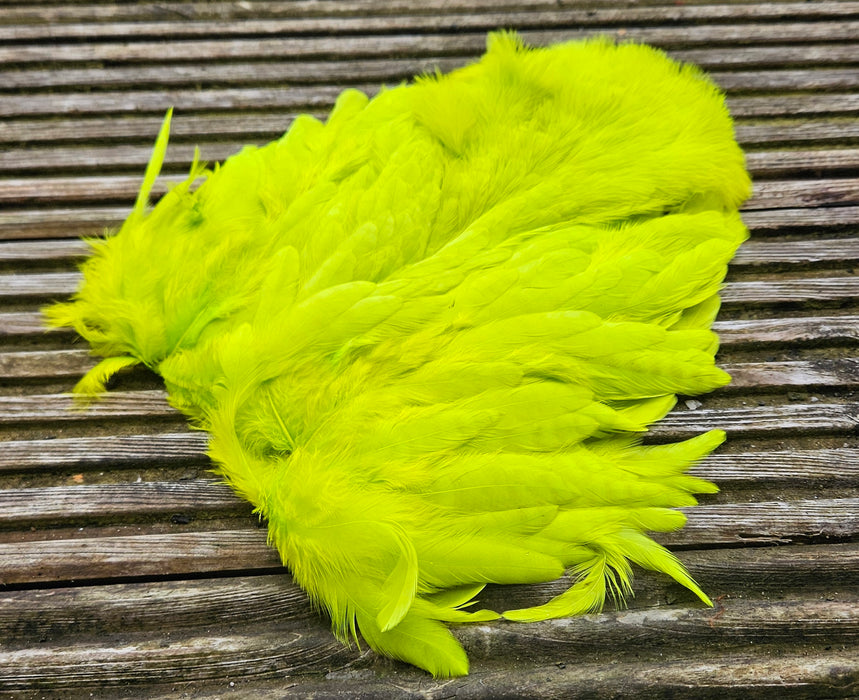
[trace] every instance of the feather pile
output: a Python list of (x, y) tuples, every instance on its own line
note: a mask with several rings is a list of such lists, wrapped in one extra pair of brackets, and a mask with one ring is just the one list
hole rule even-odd
[[(696, 493), (712, 493), (716, 487), (684, 472), (724, 440), (717, 430), (677, 444), (642, 446), (641, 435), (674, 406), (676, 394), (694, 395), (724, 385), (730, 378), (713, 364), (718, 339), (711, 331), (727, 263), (747, 234), (737, 212), (751, 187), (721, 93), (701, 72), (648, 47), (597, 40), (530, 50), (514, 34), (496, 33), (481, 61), (450, 74), (426, 76), (368, 98), (356, 90), (343, 91), (326, 123), (302, 115), (277, 142), (245, 149), (211, 171), (195, 163), (188, 178), (150, 208), (147, 199), (167, 149), (168, 114), (133, 212), (116, 235), (93, 241), (84, 281), (72, 301), (46, 310), (50, 324), (74, 327), (104, 359), (75, 389), (97, 395), (114, 372), (140, 362), (162, 375), (172, 403), (210, 434), (209, 454), (226, 481), (268, 521), (269, 539), (310, 598), (330, 615), (335, 634), (346, 641), (359, 633), (375, 651), (419, 666), (439, 677), (466, 674), (469, 660), (446, 624), (493, 620), (534, 621), (600, 610), (606, 597), (631, 593), (631, 563), (663, 572), (709, 602), (676, 557), (645, 534), (679, 529)], [(569, 574), (569, 590), (537, 607), (496, 612), (468, 607), (486, 584), (526, 584), (553, 580)]]

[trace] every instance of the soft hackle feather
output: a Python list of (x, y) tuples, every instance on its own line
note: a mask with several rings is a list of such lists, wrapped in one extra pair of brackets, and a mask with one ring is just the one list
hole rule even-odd
[(330, 615), (336, 635), (346, 639), (360, 633), (373, 649), (445, 677), (467, 673), (468, 658), (445, 624), (492, 620), (500, 614), (468, 607), (486, 583), (542, 583), (570, 573), (570, 589), (540, 606), (500, 613), (509, 620), (532, 621), (599, 610), (608, 594), (622, 598), (631, 591), (631, 563), (666, 573), (709, 602), (675, 557), (644, 533), (678, 529), (696, 493), (716, 491), (713, 485), (684, 472), (724, 440), (719, 430), (673, 445), (642, 446), (638, 436), (673, 407), (676, 395), (705, 392), (729, 382), (713, 361), (718, 341), (710, 329), (727, 263), (746, 234), (737, 212), (750, 187), (721, 94), (706, 77), (650, 48), (598, 40), (529, 50), (513, 34), (491, 34), (487, 53), (477, 64), (380, 92), (373, 100), (354, 90), (344, 91), (326, 123), (300, 116), (283, 138), (262, 148), (248, 147), (210, 172), (195, 162), (189, 177), (149, 210), (146, 203), (167, 146), (168, 114), (133, 213), (116, 235), (95, 242), (75, 299), (45, 311), (52, 324), (73, 326), (105, 360), (77, 386), (85, 394), (99, 393), (111, 373), (140, 362), (163, 376), (172, 402), (211, 434), (209, 453), (225, 479), (268, 520), (270, 538), (297, 581)]

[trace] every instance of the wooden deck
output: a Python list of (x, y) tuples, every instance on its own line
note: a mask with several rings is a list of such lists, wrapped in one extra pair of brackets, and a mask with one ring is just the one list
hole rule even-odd
[[(292, 0), (288, 2), (67, 2), (6, 0), (0, 7), (0, 511), (0, 698), (517, 697), (859, 698), (859, 276), (859, 2), (658, 2), (654, 0)], [(280, 135), (299, 111), (324, 115), (343, 86), (357, 86), (370, 92), (434, 67), (451, 69), (481, 54), (487, 29), (515, 27), (536, 45), (602, 33), (624, 40), (645, 41), (704, 66), (725, 89), (757, 185), (743, 215), (753, 234), (732, 265), (717, 329), (723, 340), (720, 361), (736, 378), (731, 388), (685, 402), (653, 431), (656, 439), (677, 438), (718, 426), (730, 431), (727, 445), (695, 470), (723, 488), (690, 512), (686, 529), (659, 539), (676, 550), (718, 606), (706, 610), (679, 586), (641, 571), (629, 610), (530, 625), (495, 623), (457, 629), (472, 659), (472, 675), (446, 683), (362, 649), (341, 647), (282, 568), (246, 504), (210, 480), (202, 436), (167, 406), (158, 378), (139, 372), (124, 375), (109, 396), (86, 412), (71, 410), (66, 391), (93, 362), (71, 333), (41, 331), (38, 308), (73, 291), (83, 246), (77, 237), (119, 223), (130, 209), (163, 112), (175, 105), (173, 136), (161, 189), (187, 169), (196, 143), (207, 161), (220, 160), (246, 143), (263, 143)], [(488, 590), (487, 604), (530, 606), (563, 586)]]

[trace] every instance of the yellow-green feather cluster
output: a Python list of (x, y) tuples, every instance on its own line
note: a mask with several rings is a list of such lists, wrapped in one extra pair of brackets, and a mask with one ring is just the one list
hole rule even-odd
[(646, 47), (594, 41), (531, 50), (510, 34), (494, 34), (482, 61), (448, 75), (425, 77), (369, 99), (355, 90), (344, 91), (326, 124), (301, 116), (283, 138), (262, 148), (248, 147), (211, 172), (198, 166), (149, 212), (144, 205), (166, 149), (168, 118), (133, 213), (117, 235), (94, 243), (83, 286), (71, 302), (47, 310), (53, 324), (74, 326), (106, 360), (79, 386), (86, 394), (101, 391), (109, 374), (138, 361), (162, 374), (173, 403), (211, 433), (210, 454), (224, 477), (268, 519), (270, 539), (309, 596), (330, 613), (335, 632), (344, 639), (359, 632), (375, 650), (445, 676), (467, 673), (467, 657), (444, 623), (491, 620), (499, 613), (465, 609), (486, 583), (541, 583), (571, 572), (570, 590), (542, 606), (501, 612), (508, 620), (537, 620), (597, 610), (607, 595), (630, 592), (630, 562), (666, 573), (708, 601), (675, 557), (643, 533), (679, 528), (685, 517), (675, 509), (716, 488), (684, 472), (725, 437), (714, 431), (679, 444), (643, 447), (636, 437), (673, 407), (676, 395), (710, 391), (730, 380), (713, 362), (718, 340), (709, 329), (719, 305), (718, 292), (729, 259), (746, 234), (737, 212), (750, 185), (721, 94), (701, 73)]

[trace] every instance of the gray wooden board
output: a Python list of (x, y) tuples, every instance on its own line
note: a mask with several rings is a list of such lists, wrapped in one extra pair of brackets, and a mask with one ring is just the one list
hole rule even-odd
[[(12, 697), (314, 697), (780, 698), (854, 697), (859, 680), (859, 364), (859, 246), (859, 3), (629, 0), (383, 0), (124, 3), (41, 1), (0, 6), (0, 432), (0, 689)], [(651, 430), (651, 441), (675, 440), (717, 428), (728, 432), (726, 445), (691, 471), (723, 489), (688, 510), (686, 528), (654, 537), (676, 552), (716, 604), (711, 610), (667, 578), (638, 570), (631, 609), (529, 625), (496, 622), (454, 629), (472, 658), (472, 676), (447, 683), (337, 640), (281, 565), (252, 509), (208, 472), (207, 438), (167, 404), (158, 380), (134, 371), (119, 376), (120, 389), (83, 408), (66, 393), (95, 360), (69, 330), (45, 330), (38, 307), (74, 292), (87, 246), (77, 239), (121, 224), (133, 201), (164, 110), (177, 107), (160, 194), (186, 170), (197, 144), (208, 161), (221, 161), (245, 143), (262, 144), (280, 136), (300, 111), (323, 118), (341, 89), (352, 85), (370, 93), (426, 70), (462, 66), (483, 51), (486, 30), (499, 25), (517, 28), (537, 45), (603, 33), (618, 41), (649, 41), (707, 69), (724, 89), (756, 184), (742, 217), (752, 233), (731, 266), (719, 319), (720, 362), (734, 377), (733, 385), (706, 397), (686, 398)], [(487, 587), (480, 602), (496, 610), (536, 605), (566, 590), (568, 579), (533, 586)]]

